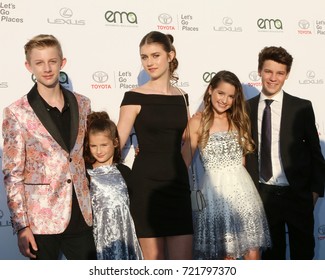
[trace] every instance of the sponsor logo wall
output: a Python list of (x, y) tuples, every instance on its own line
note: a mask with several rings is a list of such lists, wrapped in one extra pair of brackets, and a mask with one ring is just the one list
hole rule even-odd
[[(29, 91), (34, 82), (24, 65), (24, 44), (35, 35), (42, 33), (53, 34), (61, 41), (67, 64), (61, 74), (60, 81), (63, 86), (87, 96), (91, 99), (93, 110), (106, 110), (114, 121), (118, 120), (119, 107), (125, 91), (131, 90), (146, 80), (141, 67), (138, 45), (143, 36), (150, 31), (156, 30), (173, 35), (179, 63), (179, 77), (178, 86), (189, 93), (191, 114), (199, 109), (205, 88), (215, 73), (224, 69), (230, 70), (237, 74), (243, 84), (247, 99), (259, 93), (261, 83), (257, 70), (257, 54), (265, 46), (277, 45), (286, 48), (294, 57), (293, 68), (284, 88), (288, 93), (311, 100), (313, 104), (323, 152), (325, 153), (325, 115), (324, 111), (325, 99), (325, 2), (321, 0), (311, 0), (300, 5), (287, 1), (274, 0), (271, 5), (265, 5), (257, 0), (236, 1), (232, 0), (178, 1), (166, 0), (162, 1), (152, 0), (125, 1), (101, 0), (94, 1), (60, 0), (55, 1), (33, 0), (0, 0), (0, 112), (6, 106)], [(12, 234), (9, 212), (7, 207), (2, 175), (0, 175), (0, 259), (23, 259), (18, 250), (16, 236)], [(320, 198), (315, 209), (315, 219), (316, 259), (325, 259), (325, 200)], [(136, 136), (132, 133), (124, 151), (127, 155), (126, 163), (131, 166), (137, 141)], [(0, 135), (0, 157), (2, 154), (2, 139)]]

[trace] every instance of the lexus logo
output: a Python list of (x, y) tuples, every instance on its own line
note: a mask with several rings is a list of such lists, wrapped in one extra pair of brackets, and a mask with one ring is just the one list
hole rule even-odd
[(306, 75), (308, 79), (314, 79), (315, 77), (316, 76), (314, 71), (310, 70), (308, 71), (307, 71)]
[(61, 8), (59, 12), (62, 17), (65, 18), (71, 18), (73, 14), (72, 10), (69, 8)]
[(224, 25), (229, 26), (233, 24), (233, 20), (229, 17), (224, 17), (222, 22), (223, 22)]
[(93, 80), (98, 83), (105, 83), (108, 79), (108, 74), (106, 72), (102, 71), (99, 71), (95, 72), (92, 76)]

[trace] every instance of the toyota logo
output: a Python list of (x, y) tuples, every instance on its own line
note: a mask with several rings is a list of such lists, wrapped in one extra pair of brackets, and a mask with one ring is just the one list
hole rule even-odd
[(257, 71), (253, 71), (249, 73), (249, 76), (250, 80), (254, 81), (255, 82), (259, 81), (260, 79), (259, 75)]
[(306, 20), (300, 20), (298, 23), (299, 27), (302, 29), (308, 29), (310, 27), (310, 23)]
[(165, 13), (161, 14), (158, 17), (159, 22), (163, 24), (167, 24), (166, 25), (171, 23), (172, 22), (172, 18), (169, 14)]
[(324, 235), (325, 235), (325, 225), (321, 225), (323, 226), (319, 226), (318, 231), (319, 234)]
[(99, 71), (95, 72), (92, 76), (93, 80), (98, 83), (105, 83), (108, 79), (108, 74), (106, 72), (102, 71)]

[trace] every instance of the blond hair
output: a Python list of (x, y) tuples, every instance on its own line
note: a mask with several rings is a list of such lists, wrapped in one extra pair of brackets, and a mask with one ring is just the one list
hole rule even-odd
[(24, 47), (26, 60), (30, 62), (30, 55), (31, 51), (35, 48), (41, 49), (47, 47), (57, 47), (58, 51), (59, 51), (59, 55), (61, 59), (63, 58), (63, 54), (61, 45), (57, 38), (56, 38), (52, 35), (43, 34), (39, 34), (27, 42)]

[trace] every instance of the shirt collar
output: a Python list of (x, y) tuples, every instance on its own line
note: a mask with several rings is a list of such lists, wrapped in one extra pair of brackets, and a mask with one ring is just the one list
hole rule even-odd
[(265, 99), (271, 99), (275, 101), (276, 102), (280, 102), (278, 103), (282, 102), (283, 96), (283, 90), (280, 90), (280, 91), (271, 98), (270, 98), (267, 96), (262, 92), (261, 91), (260, 98), (260, 102), (264, 102)]
[[(69, 108), (69, 102), (65, 92), (63, 91), (62, 91), (64, 99), (64, 106), (62, 110), (62, 112)], [(47, 110), (48, 111), (52, 110), (55, 108), (51, 106), (50, 106), (40, 94), (38, 92), (38, 96), (39, 95)]]

